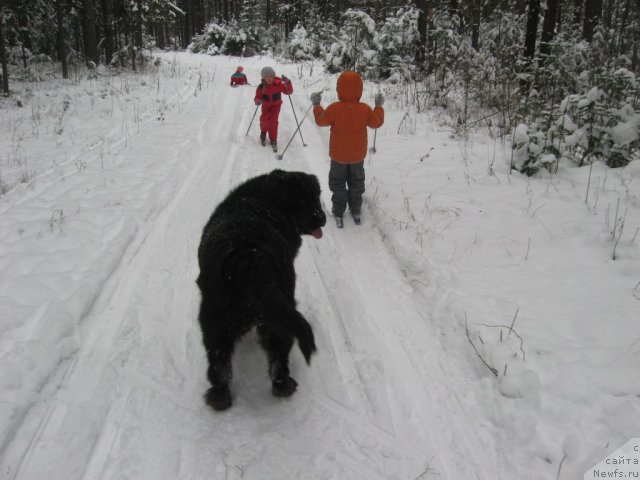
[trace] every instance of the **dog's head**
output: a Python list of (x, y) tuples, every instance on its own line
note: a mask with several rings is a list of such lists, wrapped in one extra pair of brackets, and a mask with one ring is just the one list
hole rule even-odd
[(293, 219), (300, 233), (313, 236), (318, 239), (322, 237), (322, 228), (326, 223), (326, 216), (322, 208), (320, 200), (320, 186), (316, 176), (300, 172), (290, 172), (277, 169), (268, 174), (269, 182), (272, 186), (281, 206)]

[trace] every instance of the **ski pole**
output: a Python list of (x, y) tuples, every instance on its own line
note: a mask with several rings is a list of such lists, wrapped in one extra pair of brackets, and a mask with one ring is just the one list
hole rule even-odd
[(375, 129), (374, 132), (374, 140), (373, 145), (370, 149), (371, 154), (372, 153), (376, 153), (376, 148), (375, 144), (376, 144), (377, 133), (377, 129)]
[(256, 115), (259, 107), (260, 107), (260, 103), (259, 105), (257, 105), (253, 115), (252, 119), (248, 128), (245, 136), (248, 136), (248, 134), (252, 125)]
[(278, 160), (282, 160), (285, 153), (292, 141), (295, 137), (298, 132), (299, 131), (302, 124), (313, 107), (313, 103), (307, 110), (301, 120), (296, 130), (286, 145), (284, 150), (281, 154), (277, 154), (276, 157)]
[[(373, 146), (368, 150), (372, 153), (376, 153), (376, 148), (377, 130), (378, 130), (377, 127), (374, 131), (374, 139)], [(380, 93), (380, 86), (379, 82), (377, 82), (377, 86), (378, 94)]]
[[(295, 109), (290, 95), (288, 96), (290, 101), (294, 116), (297, 126), (299, 126), (299, 125)], [(298, 129), (303, 146), (306, 147), (307, 145), (304, 141), (302, 134), (300, 129)]]

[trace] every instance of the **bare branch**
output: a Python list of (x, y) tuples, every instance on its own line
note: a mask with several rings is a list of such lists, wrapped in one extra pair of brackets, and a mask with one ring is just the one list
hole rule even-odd
[[(481, 326), (489, 328), (496, 328), (507, 329), (515, 335), (520, 341), (520, 348), (522, 355), (522, 360), (526, 362), (526, 353), (523, 348), (523, 338), (513, 328), (513, 323), (511, 326), (503, 325), (497, 324), (499, 325), (492, 325), (481, 323), (477, 323), (473, 325)], [(501, 342), (502, 340), (502, 330), (500, 334), (501, 336)]]
[(519, 310), (519, 306), (516, 311), (512, 322), (509, 328), (510, 331), (508, 337), (508, 339), (513, 331), (513, 327), (515, 323)]
[(476, 354), (480, 359), (485, 366), (496, 376), (499, 376), (498, 371), (493, 367), (486, 362), (479, 352), (471, 339), (468, 327), (467, 318), (466, 312), (465, 314), (465, 325), (466, 335), (469, 342), (473, 348)]

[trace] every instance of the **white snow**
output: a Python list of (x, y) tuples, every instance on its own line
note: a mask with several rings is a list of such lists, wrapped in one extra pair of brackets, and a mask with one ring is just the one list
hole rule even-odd
[[(415, 115), (415, 128), (397, 133), (407, 110), (400, 87), (384, 86), (386, 121), (376, 134), (376, 152), (366, 158), (367, 189), (362, 227), (346, 218), (344, 230), (335, 229), (330, 217), (323, 239), (305, 238), (297, 263), (299, 307), (314, 327), (319, 351), (309, 368), (294, 348), (291, 372), (301, 385), (293, 397), (285, 400), (271, 397), (264, 356), (251, 334), (239, 344), (234, 361), (233, 408), (218, 414), (204, 405), (206, 362), (198, 328), (197, 251), (201, 230), (216, 204), (239, 182), (277, 167), (318, 174), (327, 213), (331, 204), (327, 186), (329, 130), (317, 128), (308, 116), (302, 129), (307, 148), (295, 137), (282, 162), (257, 143), (257, 120), (245, 137), (253, 112), (253, 87), (229, 88), (229, 77), (241, 63), (251, 83), (258, 83), (260, 69), (268, 63), (294, 81), (293, 101), (301, 119), (319, 82), (327, 89), (322, 104), (335, 100), (335, 78), (315, 67), (313, 76), (298, 77), (298, 67), (269, 59), (164, 53), (161, 66), (141, 74), (16, 85), (25, 107), (3, 98), (0, 113), (0, 273), (0, 468), (5, 479), (443, 479), (528, 480), (577, 478), (640, 432), (640, 193), (638, 160), (615, 171), (597, 162), (591, 170), (562, 161), (557, 175), (526, 176), (509, 172), (511, 138), (502, 142), (480, 131), (462, 139), (435, 121), (436, 111)], [(296, 126), (287, 100), (279, 117), (281, 150)], [(379, 87), (368, 83), (362, 100), (371, 104)]]

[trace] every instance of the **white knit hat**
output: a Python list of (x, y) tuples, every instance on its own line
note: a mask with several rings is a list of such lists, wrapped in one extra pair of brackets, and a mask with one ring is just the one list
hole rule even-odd
[(267, 67), (262, 68), (261, 73), (261, 78), (265, 78), (267, 76), (274, 76), (275, 78), (275, 72), (273, 68), (269, 66), (265, 66)]

